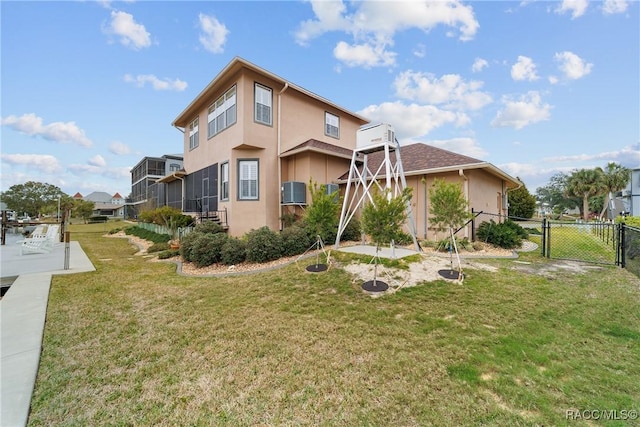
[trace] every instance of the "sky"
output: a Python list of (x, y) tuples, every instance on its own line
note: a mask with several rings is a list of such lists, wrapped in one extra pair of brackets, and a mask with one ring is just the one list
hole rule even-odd
[(131, 189), (130, 171), (143, 157), (183, 153), (183, 134), (170, 124), (236, 55), (372, 121), (392, 124), (402, 145), (419, 141), (485, 161), (522, 180), (532, 194), (555, 174), (583, 168), (605, 167), (610, 161), (632, 168), (640, 167), (640, 4), (636, 1), (611, 0), (603, 1), (301, 1), (12, 1), (0, 0), (1, 73), (0, 144), (1, 175), (0, 190), (29, 181), (54, 184), (70, 195), (103, 191), (127, 196)]

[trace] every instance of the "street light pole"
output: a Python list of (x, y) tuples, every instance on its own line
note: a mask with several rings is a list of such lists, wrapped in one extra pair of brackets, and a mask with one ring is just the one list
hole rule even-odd
[(60, 216), (60, 195), (58, 195), (58, 199), (57, 216), (57, 220), (60, 224), (61, 221)]

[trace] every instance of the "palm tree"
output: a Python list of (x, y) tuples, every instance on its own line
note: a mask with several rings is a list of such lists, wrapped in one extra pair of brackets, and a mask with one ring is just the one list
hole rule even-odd
[(630, 177), (630, 170), (617, 163), (610, 162), (604, 170), (601, 178), (603, 186), (607, 193), (605, 201), (600, 217), (602, 219), (610, 202), (613, 198), (613, 193), (623, 190), (628, 184)]
[(589, 205), (588, 198), (601, 193), (604, 187), (601, 178), (604, 173), (600, 167), (593, 169), (583, 169), (573, 172), (568, 181), (568, 185), (566, 190), (568, 196), (577, 197), (581, 197), (583, 202), (583, 207), (582, 211), (584, 220), (587, 221), (589, 214)]

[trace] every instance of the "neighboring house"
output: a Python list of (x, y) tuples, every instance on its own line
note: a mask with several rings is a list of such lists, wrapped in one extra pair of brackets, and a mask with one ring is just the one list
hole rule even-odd
[(107, 216), (117, 218), (123, 218), (125, 213), (124, 198), (119, 193), (111, 194), (104, 192), (93, 192), (83, 197), (78, 193), (72, 197), (77, 200), (79, 195), (80, 198), (87, 201), (94, 202), (94, 209), (93, 214), (96, 215)]
[[(286, 213), (302, 213), (310, 197), (308, 185), (311, 179), (318, 184), (344, 185), (356, 144), (356, 133), (368, 120), (241, 58), (234, 58), (171, 123), (184, 134), (184, 169), (163, 177), (162, 182), (183, 188), (182, 211), (198, 216), (214, 211), (226, 213), (229, 234), (238, 236), (265, 225), (276, 230), (281, 229), (281, 216)], [(436, 177), (462, 182), (465, 193), (474, 209), (497, 214), (506, 214), (508, 189), (521, 185), (518, 181), (489, 163), (422, 144), (413, 144), (402, 148), (402, 157), (408, 185), (413, 186), (415, 217), (419, 237), (428, 233), (428, 216), (419, 213), (427, 211), (426, 191)], [(375, 153), (370, 155), (371, 162), (377, 157)]]
[(630, 169), (630, 178), (626, 188), (620, 192), (620, 197), (615, 199), (621, 203), (615, 206), (619, 208), (615, 213), (616, 215), (622, 212), (630, 216), (640, 216), (640, 167)]
[(180, 209), (182, 197), (181, 187), (173, 185), (169, 186), (164, 183), (157, 183), (161, 178), (179, 171), (183, 169), (183, 156), (180, 154), (168, 154), (160, 157), (145, 157), (135, 166), (131, 170), (131, 195), (126, 205), (130, 206), (129, 214), (134, 216), (139, 205), (146, 204), (152, 207), (156, 207), (166, 205), (174, 206)]

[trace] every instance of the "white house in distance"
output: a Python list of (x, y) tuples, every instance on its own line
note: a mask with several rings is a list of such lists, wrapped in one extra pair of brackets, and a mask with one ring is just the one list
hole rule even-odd
[(73, 197), (75, 199), (80, 199), (93, 202), (95, 205), (93, 213), (95, 215), (100, 215), (115, 218), (124, 218), (125, 210), (125, 199), (117, 192), (113, 195), (106, 192), (93, 192), (84, 197), (80, 193), (76, 193)]

